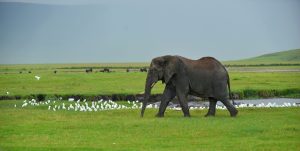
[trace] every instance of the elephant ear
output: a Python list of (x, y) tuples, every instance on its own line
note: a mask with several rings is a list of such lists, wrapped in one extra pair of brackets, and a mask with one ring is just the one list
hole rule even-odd
[(165, 65), (164, 72), (164, 83), (168, 83), (171, 79), (176, 73), (178, 69), (179, 61), (177, 57), (170, 56), (166, 56), (164, 59), (164, 67)]

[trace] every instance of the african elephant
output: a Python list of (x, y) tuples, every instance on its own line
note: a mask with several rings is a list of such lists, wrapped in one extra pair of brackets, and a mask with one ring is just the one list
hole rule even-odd
[(179, 56), (175, 56), (167, 55), (159, 57), (153, 59), (150, 65), (146, 80), (145, 89), (144, 99), (141, 111), (141, 117), (143, 117), (146, 106), (151, 94), (151, 90), (157, 81), (161, 80), (166, 85), (163, 93), (159, 111), (156, 116), (159, 117), (163, 117), (167, 106), (170, 101), (176, 96), (177, 96), (181, 107), (185, 117), (190, 117), (189, 109), (187, 102), (187, 96), (192, 95), (200, 97), (209, 99), (209, 108), (208, 112), (205, 116), (214, 116), (215, 114), (216, 104), (218, 100), (222, 102), (226, 107), (230, 113), (233, 118), (237, 115), (238, 111), (229, 101), (230, 87), (229, 76), (227, 71), (223, 65), (219, 61), (212, 57), (204, 57), (200, 59), (196, 60), (192, 60)]

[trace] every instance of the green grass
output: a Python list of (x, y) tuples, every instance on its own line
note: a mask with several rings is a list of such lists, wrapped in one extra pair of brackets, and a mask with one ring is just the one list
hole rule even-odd
[[(34, 79), (34, 74), (0, 74), (0, 92), (1, 96), (5, 96), (6, 92), (10, 92), (9, 96), (28, 96), (31, 94), (45, 94), (49, 96), (58, 95), (88, 95), (86, 96), (95, 95), (127, 94), (142, 94), (144, 91), (144, 86), (146, 77), (146, 73), (135, 72), (135, 73), (116, 72), (112, 73), (93, 73), (89, 74), (83, 73), (61, 73), (57, 74), (49, 73), (43, 73), (37, 74), (42, 78), (39, 80)], [(297, 90), (299, 93), (300, 87), (300, 72), (258, 72), (260, 73), (252, 72), (230, 72), (231, 84), (231, 88), (233, 92), (241, 92), (247, 90), (275, 90), (279, 91), (288, 90)], [(160, 81), (153, 89), (153, 93), (162, 93), (164, 86)]]
[(298, 71), (299, 73), (300, 69), (300, 66), (298, 65), (291, 65), (287, 66), (243, 66), (245, 67), (241, 66), (231, 66), (227, 67), (227, 70), (230, 72), (284, 72), (295, 71), (293, 72)]
[(88, 95), (95, 94), (135, 94), (142, 93), (143, 91), (145, 81), (146, 73), (124, 73), (117, 72), (113, 73), (93, 73), (89, 74), (83, 73), (61, 73), (57, 74), (49, 73), (45, 73), (37, 74), (42, 78), (39, 80), (34, 79), (34, 74), (14, 74), (6, 75), (4, 74), (0, 75), (0, 83), (1, 87), (0, 93), (3, 94), (7, 92), (7, 91), (11, 93), (11, 95), (21, 95), (36, 94), (40, 93), (45, 94), (84, 94)]
[(57, 111), (58, 112), (49, 111), (41, 107), (37, 108), (13, 108), (14, 104), (22, 105), (22, 101), (0, 101), (0, 150), (107, 150), (212, 150), (300, 150), (300, 108), (271, 108), (249, 109), (241, 109), (237, 118), (230, 118), (228, 111), (218, 109), (216, 117), (210, 118), (203, 118), (207, 110), (195, 110), (191, 111), (192, 118), (184, 118), (181, 111), (166, 110), (165, 118), (155, 118), (156, 109), (146, 110), (144, 119), (139, 117), (139, 110), (122, 110), (91, 112)]
[(262, 90), (273, 89), (287, 89), (300, 88), (300, 73), (296, 72), (283, 73), (279, 72), (269, 72), (263, 73), (249, 72), (237, 73), (239, 72), (230, 73), (230, 74), (232, 89), (235, 91), (237, 91), (245, 89), (258, 89)]
[(267, 54), (256, 57), (251, 58), (247, 59), (238, 60), (234, 61), (226, 61), (222, 62), (225, 63), (227, 65), (251, 65), (270, 64), (300, 64), (300, 49), (293, 49), (295, 50), (282, 51), (280, 52)]

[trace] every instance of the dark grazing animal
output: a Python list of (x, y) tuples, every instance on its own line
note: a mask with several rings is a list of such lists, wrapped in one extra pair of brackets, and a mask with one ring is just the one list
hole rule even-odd
[(105, 69), (100, 70), (100, 72), (107, 72), (108, 73), (112, 71), (108, 68), (103, 68)]
[(88, 68), (84, 71), (87, 73), (92, 72), (94, 70), (92, 68)]
[(142, 68), (141, 67), (140, 72), (147, 72), (147, 68)]

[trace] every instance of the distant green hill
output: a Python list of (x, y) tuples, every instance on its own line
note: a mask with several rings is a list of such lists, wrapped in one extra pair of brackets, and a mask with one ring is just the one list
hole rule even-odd
[(277, 64), (300, 64), (300, 49), (295, 49), (293, 50), (283, 51), (279, 52), (262, 55), (260, 56), (247, 59), (238, 60), (232, 61), (224, 61), (223, 63), (227, 65), (258, 65), (262, 64), (266, 65)]

